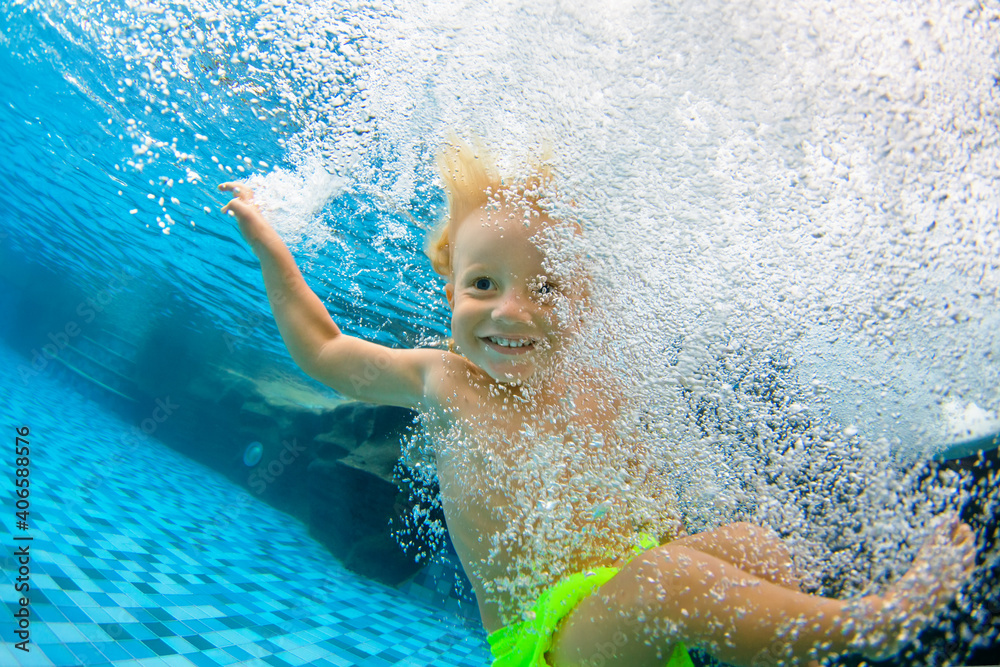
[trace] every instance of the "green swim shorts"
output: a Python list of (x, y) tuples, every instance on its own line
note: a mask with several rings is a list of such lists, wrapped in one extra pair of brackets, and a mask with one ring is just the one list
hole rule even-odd
[[(491, 667), (549, 667), (544, 655), (551, 647), (553, 635), (560, 621), (566, 616), (586, 597), (617, 574), (621, 568), (611, 567), (598, 567), (570, 575), (547, 589), (541, 594), (529, 613), (529, 619), (503, 627), (489, 635), (488, 639), (494, 659)], [(693, 667), (693, 663), (683, 643), (677, 643), (665, 667)], [(636, 547), (637, 553), (657, 545), (656, 541), (644, 535), (640, 537), (641, 547)]]

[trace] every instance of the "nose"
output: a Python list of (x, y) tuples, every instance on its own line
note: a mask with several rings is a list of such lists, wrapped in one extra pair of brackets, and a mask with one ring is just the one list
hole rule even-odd
[(492, 312), (492, 316), (494, 320), (506, 322), (531, 322), (530, 300), (526, 294), (522, 294), (520, 290), (512, 289), (508, 289), (501, 295)]

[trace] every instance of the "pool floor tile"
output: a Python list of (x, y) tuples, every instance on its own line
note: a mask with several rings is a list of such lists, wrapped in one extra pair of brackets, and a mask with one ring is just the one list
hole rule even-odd
[[(9, 373), (22, 361), (0, 344), (0, 385), (8, 395), (6, 410), (31, 424), (32, 433), (47, 444), (32, 457), (32, 553), (32, 652), (23, 654), (7, 642), (0, 649), (0, 664), (72, 667), (109, 664), (118, 667), (211, 667), (240, 664), (276, 667), (306, 665), (346, 667), (391, 664), (477, 667), (491, 662), (483, 633), (466, 627), (462, 618), (402, 592), (349, 572), (309, 535), (304, 524), (259, 501), (221, 475), (148, 438), (133, 447), (127, 437), (135, 427), (43, 374), (29, 388)], [(5, 568), (1, 602), (12, 604), (9, 572)]]

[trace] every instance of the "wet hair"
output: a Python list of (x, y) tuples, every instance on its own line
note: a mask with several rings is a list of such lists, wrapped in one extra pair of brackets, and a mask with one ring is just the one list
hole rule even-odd
[(452, 278), (452, 244), (458, 225), (476, 210), (494, 203), (517, 203), (541, 214), (545, 213), (545, 194), (552, 181), (551, 168), (544, 162), (535, 165), (526, 177), (512, 180), (502, 178), (491, 155), (478, 144), (474, 146), (453, 136), (445, 145), (438, 158), (438, 164), (448, 202), (448, 208), (445, 216), (437, 228), (429, 235), (425, 251), (429, 258), (435, 271), (446, 278)]

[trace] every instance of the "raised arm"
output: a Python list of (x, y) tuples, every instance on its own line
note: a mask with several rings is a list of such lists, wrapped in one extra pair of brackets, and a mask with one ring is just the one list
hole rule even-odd
[(233, 192), (234, 198), (221, 210), (237, 218), (241, 233), (260, 261), (268, 298), (281, 335), (294, 361), (309, 375), (349, 397), (363, 401), (417, 408), (424, 403), (428, 376), (432, 369), (443, 367), (447, 353), (434, 350), (402, 350), (392, 349), (343, 334), (330, 317), (323, 303), (307, 285), (290, 252), (275, 230), (269, 225), (253, 201), (253, 191), (243, 183), (228, 182), (220, 185), (219, 190)]

